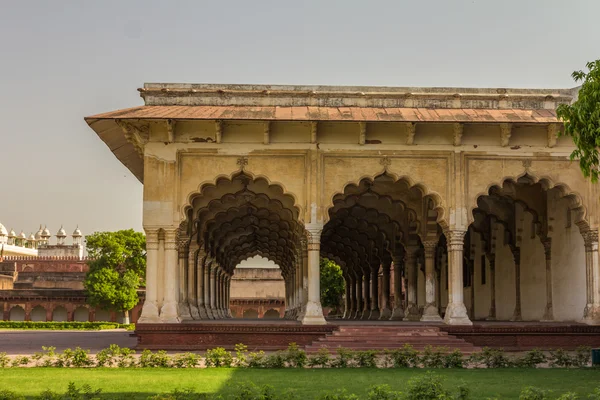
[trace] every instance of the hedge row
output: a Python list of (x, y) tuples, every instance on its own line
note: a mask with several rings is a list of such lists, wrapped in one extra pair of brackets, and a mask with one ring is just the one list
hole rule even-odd
[(261, 368), (499, 368), (519, 367), (524, 368), (548, 367), (571, 368), (582, 368), (590, 365), (591, 353), (590, 348), (582, 347), (572, 354), (560, 349), (546, 353), (539, 350), (532, 350), (521, 356), (508, 355), (501, 350), (485, 348), (480, 352), (465, 356), (458, 350), (451, 351), (443, 347), (435, 348), (428, 346), (421, 353), (408, 344), (400, 349), (381, 351), (355, 351), (339, 347), (333, 356), (328, 349), (323, 348), (316, 354), (308, 355), (293, 342), (286, 350), (267, 354), (263, 351), (249, 352), (247, 346), (240, 344), (236, 345), (234, 354), (220, 347), (208, 350), (202, 355), (190, 352), (170, 355), (165, 351), (153, 352), (147, 349), (137, 355), (134, 350), (113, 345), (92, 356), (89, 351), (79, 348), (65, 350), (61, 353), (57, 353), (55, 347), (43, 347), (43, 351), (36, 353), (31, 357), (23, 356), (10, 357), (0, 352), (0, 367), (26, 367), (30, 366), (53, 367), (83, 367), (162, 368), (234, 367)]
[(110, 322), (57, 322), (53, 321), (45, 322), (21, 321), (0, 321), (0, 329), (11, 329), (34, 330), (95, 330), (120, 329), (135, 330), (135, 324), (122, 324)]

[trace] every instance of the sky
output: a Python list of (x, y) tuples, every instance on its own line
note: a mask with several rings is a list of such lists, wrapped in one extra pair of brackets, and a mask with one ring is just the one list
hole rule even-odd
[(550, 88), (574, 87), (570, 72), (583, 68), (586, 62), (600, 58), (600, 1), (594, 0), (417, 0), (394, 1), (318, 0), (160, 1), (106, 0), (95, 2), (74, 0), (18, 1), (0, 0), (0, 223), (17, 231), (35, 232), (42, 223), (55, 233), (62, 223), (69, 233), (78, 225), (84, 233), (125, 229), (142, 230), (142, 186), (83, 121), (85, 116), (143, 104), (136, 89), (147, 82), (355, 85)]

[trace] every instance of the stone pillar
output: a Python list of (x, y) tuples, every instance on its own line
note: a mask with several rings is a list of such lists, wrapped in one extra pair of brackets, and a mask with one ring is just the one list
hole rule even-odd
[(207, 304), (208, 306), (207, 297), (208, 286), (206, 283), (206, 274), (208, 258), (207, 259), (206, 254), (203, 248), (200, 249), (195, 260), (196, 276), (197, 280), (196, 287), (197, 290), (196, 294), (199, 317), (201, 319), (210, 319), (207, 311)]
[(369, 318), (371, 320), (375, 320), (379, 319), (380, 315), (379, 300), (379, 273), (380, 263), (378, 262), (371, 266), (371, 277), (370, 281), (371, 285), (370, 292), (370, 300), (371, 304)]
[(600, 324), (600, 268), (598, 250), (598, 230), (591, 230), (583, 233), (586, 255), (586, 306), (584, 310), (584, 317), (583, 322), (596, 325)]
[(418, 248), (413, 247), (407, 248), (405, 258), (406, 256), (405, 266), (406, 270), (407, 282), (406, 291), (407, 289), (407, 311), (406, 309), (404, 320), (417, 321), (420, 319), (417, 303), (417, 266), (416, 264), (417, 260), (416, 253)]
[(307, 241), (306, 237), (300, 237), (300, 259), (301, 287), (300, 289), (302, 293), (300, 307), (300, 312), (298, 318), (299, 322), (303, 320), (306, 310), (306, 305), (308, 301), (308, 252)]
[(490, 274), (489, 278), (490, 286), (490, 305), (489, 314), (486, 320), (496, 320), (496, 280), (495, 261), (496, 255), (493, 253), (486, 253), (486, 257), (488, 260), (490, 267)]
[(468, 316), (466, 308), (464, 304), (463, 283), (463, 251), (465, 231), (461, 230), (451, 230), (444, 232), (447, 240), (448, 256), (448, 267), (449, 299), (444, 320), (445, 324), (456, 325), (473, 325)]
[(222, 286), (221, 288), (222, 280), (222, 272), (221, 268), (217, 268), (215, 274), (215, 309), (218, 319), (223, 319), (222, 306)]
[(356, 296), (356, 312), (353, 317), (353, 319), (360, 319), (360, 318), (362, 314), (364, 304), (363, 303), (363, 291), (362, 287), (363, 283), (363, 275), (360, 275), (356, 277), (356, 279), (354, 288), (354, 292)]
[(231, 274), (227, 276), (226, 296), (227, 312), (227, 318), (233, 318), (231, 311), (231, 307), (230, 305), (231, 299), (230, 301), (230, 296), (231, 280), (232, 276)]
[(402, 295), (402, 263), (400, 257), (394, 259), (393, 265), (394, 283), (394, 302), (391, 320), (401, 320), (405, 318), (404, 311)]
[(157, 302), (158, 286), (158, 229), (153, 229), (145, 228), (146, 236), (146, 281), (145, 300), (142, 309), (142, 313), (137, 323), (154, 323), (159, 322), (159, 311)]
[(309, 325), (323, 325), (327, 323), (324, 317), (320, 300), (320, 238), (323, 227), (322, 224), (314, 222), (306, 225), (307, 234), (308, 260), (308, 300), (305, 313), (302, 320), (302, 324)]
[(433, 322), (442, 322), (436, 303), (436, 287), (435, 264), (434, 266), (435, 258), (435, 250), (437, 246), (437, 241), (423, 241), (425, 260), (425, 278), (426, 304), (420, 321)]
[(164, 323), (177, 323), (181, 322), (178, 307), (179, 303), (178, 301), (179, 295), (178, 291), (179, 287), (178, 271), (178, 245), (176, 239), (176, 234), (177, 230), (173, 228), (165, 229), (165, 268), (164, 285), (165, 289), (164, 294), (164, 302), (160, 314), (160, 320)]
[(382, 264), (382, 286), (381, 290), (382, 292), (381, 301), (380, 320), (388, 320), (392, 317), (392, 312), (390, 308), (390, 279), (391, 263), (391, 259), (385, 259)]
[(200, 255), (200, 252), (197, 244), (193, 243), (188, 249), (186, 266), (187, 272), (187, 284), (185, 289), (187, 292), (187, 300), (190, 310), (191, 317), (196, 320), (201, 319), (198, 307), (199, 302), (198, 271), (198, 259)]
[(551, 257), (552, 239), (547, 237), (542, 243), (544, 245), (546, 268), (546, 307), (544, 315), (542, 320), (549, 321), (554, 321), (553, 310), (553, 304), (552, 281), (552, 261)]
[(217, 319), (218, 317), (214, 308), (215, 302), (215, 273), (217, 266), (216, 261), (211, 259), (210, 266), (208, 270), (208, 292), (207, 290), (208, 297), (208, 301), (206, 305), (208, 314), (211, 319)]
[(189, 242), (189, 238), (181, 235), (178, 240), (178, 255), (179, 277), (179, 285), (178, 289), (179, 293), (179, 304), (180, 320), (193, 320), (190, 308), (190, 297), (188, 297), (188, 285), (190, 278), (188, 266), (188, 256), (190, 248)]
[(371, 278), (370, 270), (364, 271), (362, 288), (363, 294), (363, 309), (361, 314), (360, 319), (367, 320), (369, 317), (371, 306), (371, 300), (370, 296), (371, 286), (370, 282)]
[(345, 297), (344, 306), (344, 313), (341, 318), (346, 319), (349, 314), (351, 307), (351, 283), (349, 274), (345, 273), (343, 274), (344, 280), (344, 299)]
[(520, 264), (521, 260), (520, 251), (520, 247), (514, 247), (510, 250), (512, 250), (515, 266), (515, 307), (513, 315), (510, 321), (522, 321), (521, 304), (521, 296), (520, 273)]

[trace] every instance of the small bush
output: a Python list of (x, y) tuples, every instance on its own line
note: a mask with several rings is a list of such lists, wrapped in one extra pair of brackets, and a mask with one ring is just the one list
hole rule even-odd
[(142, 352), (138, 361), (138, 366), (144, 368), (159, 368), (157, 367), (166, 368), (171, 365), (171, 359), (168, 355), (166, 351), (162, 350), (155, 353), (147, 349)]
[(534, 349), (526, 353), (524, 356), (517, 360), (517, 365), (521, 367), (531, 368), (535, 368), (541, 364), (545, 363), (547, 360), (547, 358), (542, 351), (538, 349)]
[(248, 367), (253, 368), (260, 368), (264, 367), (265, 357), (265, 352), (261, 350), (262, 351), (254, 352), (250, 352), (248, 356), (247, 363)]
[(338, 347), (336, 350), (337, 354), (337, 358), (332, 361), (331, 366), (337, 368), (345, 368), (352, 367), (353, 353), (352, 351), (343, 347)]
[(429, 371), (426, 374), (411, 378), (407, 384), (407, 390), (406, 400), (420, 400), (443, 399), (449, 398), (449, 392), (444, 389), (441, 378)]
[(25, 356), (18, 356), (14, 358), (13, 358), (11, 362), (11, 366), (14, 367), (19, 367), (28, 365), (31, 361), (29, 357)]
[(491, 349), (485, 346), (482, 351), (473, 358), (479, 363), (481, 363), (488, 368), (506, 368), (512, 366), (511, 362), (506, 355), (503, 350), (499, 349)]
[(120, 368), (133, 367), (137, 365), (137, 363), (134, 357), (135, 351), (129, 348), (120, 348), (120, 350), (117, 359), (117, 366)]
[(577, 348), (575, 355), (572, 358), (572, 365), (578, 368), (583, 368), (589, 366), (591, 362), (591, 347), (585, 346), (581, 346)]
[(115, 344), (111, 344), (108, 348), (100, 350), (96, 355), (95, 360), (95, 365), (98, 367), (111, 367), (117, 363), (117, 359), (121, 353), (121, 348)]
[(457, 349), (455, 349), (455, 350), (451, 352), (444, 355), (443, 362), (443, 367), (446, 368), (463, 368), (464, 366), (464, 361), (463, 354)]
[(116, 329), (120, 329), (135, 330), (135, 324), (122, 324), (107, 322), (78, 322), (74, 321), (70, 322), (40, 321), (39, 322), (29, 321), (0, 321), (0, 329), (10, 329), (33, 330), (93, 330)]
[(525, 387), (521, 392), (519, 396), (519, 400), (546, 400), (550, 398), (548, 392), (539, 388), (533, 387)]
[(198, 354), (193, 353), (189, 352), (185, 352), (187, 353), (178, 354), (173, 357), (172, 362), (172, 366), (176, 368), (194, 368), (198, 366), (200, 362), (201, 358)]
[(398, 400), (402, 399), (402, 394), (399, 392), (392, 391), (389, 385), (384, 384), (382, 385), (375, 385), (370, 387), (367, 396), (367, 400)]
[(329, 367), (332, 360), (330, 353), (328, 348), (322, 346), (318, 351), (316, 355), (309, 356), (308, 361), (308, 365), (311, 367), (316, 367), (325, 368)]
[(392, 364), (394, 368), (400, 368), (417, 367), (419, 363), (419, 354), (410, 344), (405, 344), (401, 349), (397, 349), (390, 352), (392, 360)]
[(299, 348), (296, 343), (292, 342), (289, 345), (285, 353), (285, 359), (288, 367), (295, 368), (303, 368), (306, 366), (308, 359), (305, 351)]
[(248, 350), (247, 346), (241, 343), (235, 345), (236, 359), (235, 365), (238, 367), (244, 367), (248, 366), (247, 363), (247, 359), (246, 354)]
[(421, 355), (420, 362), (425, 368), (443, 368), (444, 366), (445, 357), (444, 352), (444, 348), (439, 348), (439, 347), (434, 350), (431, 346), (427, 345)]
[(10, 358), (8, 357), (6, 352), (1, 352), (0, 355), (0, 368), (5, 368), (9, 366), (10, 362)]
[(263, 367), (268, 368), (272, 368), (276, 369), (285, 368), (286, 364), (286, 357), (285, 353), (281, 351), (278, 351), (274, 353), (269, 355), (268, 355), (264, 358)]
[(232, 354), (221, 347), (216, 348), (207, 350), (205, 358), (205, 362), (207, 367), (231, 367), (233, 363), (233, 358)]
[(176, 388), (175, 390), (166, 394), (159, 394), (149, 397), (148, 400), (207, 400), (213, 398), (213, 397), (207, 394), (202, 393), (198, 393), (193, 389), (185, 389), (181, 390)]
[(572, 366), (573, 360), (567, 352), (562, 349), (558, 349), (553, 351), (550, 351), (550, 355), (548, 359), (550, 363), (550, 366), (555, 367), (568, 368)]
[(319, 398), (319, 400), (359, 400), (359, 397), (354, 394), (350, 394), (344, 389), (338, 389), (338, 390), (334, 392), (326, 393)]
[(352, 357), (354, 361), (356, 366), (362, 368), (377, 368), (377, 357), (379, 353), (373, 350), (367, 350), (365, 351), (357, 351), (353, 352)]

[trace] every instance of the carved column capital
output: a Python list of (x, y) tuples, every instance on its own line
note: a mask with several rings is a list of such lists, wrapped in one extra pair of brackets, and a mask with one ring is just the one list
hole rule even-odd
[(307, 235), (307, 246), (309, 251), (314, 250), (318, 251), (320, 246), (320, 238), (323, 228), (323, 224), (319, 223), (310, 223), (305, 225)]
[(546, 260), (550, 260), (551, 259), (551, 255), (552, 239), (550, 238), (545, 238), (542, 242), (542, 243), (544, 247), (544, 251)]
[(424, 241), (422, 242), (424, 249), (425, 257), (434, 257), (435, 253), (435, 250), (437, 246), (438, 242), (437, 240), (427, 240), (429, 241)]
[(464, 244), (464, 238), (467, 230), (448, 230), (443, 233), (445, 234), (447, 241), (447, 245), (448, 251), (462, 251)]
[(587, 231), (582, 233), (582, 234), (584, 241), (584, 245), (587, 252), (597, 251), (598, 249), (598, 231), (596, 230), (589, 230)]
[(515, 246), (511, 246), (511, 252), (512, 252), (515, 264), (519, 265), (521, 260), (521, 252), (520, 247)]
[(158, 235), (159, 229), (157, 228), (149, 228), (145, 227), (144, 229), (146, 236), (146, 250), (158, 250), (158, 244), (159, 240)]
[(168, 227), (170, 228), (163, 228), (165, 241), (165, 250), (178, 250), (177, 234), (178, 230), (177, 228), (172, 228)]

